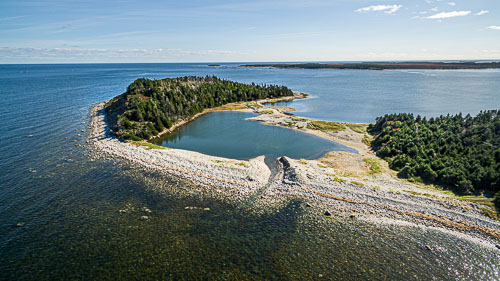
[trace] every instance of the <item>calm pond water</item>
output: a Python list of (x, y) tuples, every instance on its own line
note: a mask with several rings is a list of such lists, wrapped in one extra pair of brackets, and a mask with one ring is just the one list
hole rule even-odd
[[(336, 104), (320, 113), (342, 121), (370, 121), (382, 111), (418, 111), (423, 108), (431, 114), (444, 114), (451, 109), (463, 111), (499, 107), (499, 72), (475, 72), (445, 71), (434, 77), (435, 87), (428, 87), (419, 82), (422, 76), (402, 71), (339, 71), (244, 69), (228, 66), (212, 68), (196, 64), (87, 64), (83, 65), (0, 65), (0, 197), (0, 280), (108, 280), (127, 279), (156, 280), (231, 279), (304, 280), (330, 279), (355, 280), (377, 279), (382, 280), (499, 280), (499, 252), (435, 230), (396, 226), (377, 226), (357, 221), (344, 221), (333, 218), (328, 223), (321, 223), (323, 216), (305, 208), (301, 201), (291, 202), (277, 213), (256, 216), (245, 207), (229, 205), (214, 199), (197, 196), (177, 196), (175, 191), (190, 190), (200, 188), (174, 178), (143, 170), (118, 160), (91, 160), (87, 148), (75, 146), (86, 142), (89, 107), (97, 102), (109, 99), (125, 90), (127, 85), (139, 77), (161, 78), (188, 75), (215, 75), (243, 82), (272, 83), (286, 84), (295, 90), (307, 92), (327, 103)], [(370, 82), (378, 86), (380, 91), (372, 91), (370, 99), (361, 94)], [(423, 91), (426, 96), (437, 96), (432, 105), (417, 98)], [(209, 207), (210, 211), (185, 210), (186, 206)], [(431, 252), (424, 249), (427, 243), (440, 250)], [(450, 88), (445, 99), (437, 90)], [(471, 103), (470, 98), (472, 88), (478, 88)], [(143, 215), (151, 216), (149, 220), (140, 220)]]
[(272, 159), (282, 156), (286, 156), (298, 159), (316, 159), (333, 150), (346, 151), (357, 153), (356, 150), (332, 141), (299, 131), (268, 125), (245, 119), (257, 116), (253, 113), (239, 112), (217, 112), (204, 115), (175, 131), (152, 141), (156, 144), (172, 148), (177, 148), (197, 151), (205, 154), (236, 159), (248, 159), (263, 155)]

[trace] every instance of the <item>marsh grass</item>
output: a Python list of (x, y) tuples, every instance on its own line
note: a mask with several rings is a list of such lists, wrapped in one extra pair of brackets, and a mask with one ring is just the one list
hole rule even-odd
[(364, 124), (350, 123), (345, 124), (352, 130), (358, 133), (366, 133), (368, 125), (369, 124)]
[(325, 132), (338, 132), (343, 131), (347, 128), (344, 124), (336, 122), (314, 120), (313, 120), (308, 123), (308, 128), (310, 129), (319, 130)]

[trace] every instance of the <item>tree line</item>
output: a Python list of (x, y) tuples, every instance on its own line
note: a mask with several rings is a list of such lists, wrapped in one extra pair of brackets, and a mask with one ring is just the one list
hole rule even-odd
[(376, 123), (369, 126), (368, 131), (375, 136), (372, 142), (372, 147), (377, 151), (377, 155), (387, 160), (391, 168), (397, 171), (400, 177), (421, 181), (440, 184), (462, 194), (470, 194), (478, 191), (497, 192), (496, 201), (500, 201), (500, 157), (500, 110), (481, 111), (476, 117), (459, 114), (426, 119), (419, 116), (415, 117), (411, 114), (389, 114), (376, 118)]

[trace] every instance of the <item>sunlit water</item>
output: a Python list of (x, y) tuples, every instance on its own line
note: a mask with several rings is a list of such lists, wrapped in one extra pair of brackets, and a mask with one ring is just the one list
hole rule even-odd
[[(449, 78), (435, 79), (436, 87), (415, 88), (429, 96), (440, 94), (432, 89), (453, 87), (446, 105), (435, 102), (426, 107), (424, 102), (412, 103), (413, 89), (406, 85), (421, 76), (401, 71), (338, 71), (245, 69), (224, 67), (213, 68), (192, 64), (126, 64), (122, 65), (32, 65), (0, 66), (0, 199), (0, 280), (69, 280), (164, 279), (183, 280), (252, 279), (297, 280), (337, 279), (478, 280), (497, 280), (500, 260), (497, 251), (437, 231), (397, 226), (376, 226), (354, 220), (345, 221), (332, 218), (325, 222), (322, 214), (299, 201), (291, 202), (279, 212), (257, 216), (247, 209), (200, 196), (178, 196), (173, 192), (159, 192), (163, 190), (190, 190), (196, 187), (173, 178), (142, 170), (121, 161), (101, 160), (91, 161), (86, 148), (74, 144), (85, 144), (89, 109), (94, 103), (108, 99), (124, 91), (127, 85), (139, 77), (161, 78), (188, 75), (215, 75), (243, 82), (260, 82), (285, 84), (296, 90), (307, 92), (327, 103), (339, 103), (335, 107), (318, 114), (327, 114), (333, 120), (342, 115), (341, 121), (370, 121), (381, 111), (417, 111), (420, 107), (433, 114), (444, 114), (450, 108), (474, 111), (498, 106), (498, 72), (442, 72)], [(373, 93), (386, 104), (373, 105), (374, 111), (359, 111), (367, 99), (363, 96), (356, 97), (354, 87), (363, 92), (368, 77), (381, 88)], [(470, 92), (466, 90), (478, 86), (474, 102), (466, 102)], [(207, 207), (211, 211), (185, 210), (186, 206)], [(382, 86), (399, 84), (398, 92)], [(436, 251), (427, 251), (424, 245), (431, 245)], [(150, 220), (141, 220), (144, 215), (150, 216)], [(348, 98), (342, 98), (343, 93), (350, 93)]]

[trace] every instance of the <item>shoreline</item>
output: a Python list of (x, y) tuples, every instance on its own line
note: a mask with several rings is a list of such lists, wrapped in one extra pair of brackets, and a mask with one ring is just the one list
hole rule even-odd
[[(88, 143), (97, 151), (94, 157), (110, 156), (123, 159), (142, 166), (209, 186), (210, 192), (221, 193), (223, 188), (226, 197), (236, 202), (250, 202), (254, 208), (265, 209), (280, 205), (281, 201), (299, 198), (327, 216), (338, 216), (347, 219), (357, 219), (381, 223), (388, 220), (405, 222), (417, 226), (437, 227), (471, 236), (482, 241), (490, 246), (500, 244), (500, 223), (483, 215), (478, 204), (460, 201), (440, 193), (427, 190), (395, 178), (386, 165), (381, 164), (383, 172), (379, 174), (370, 173), (370, 165), (363, 160), (376, 157), (362, 141), (363, 134), (355, 132), (348, 127), (343, 131), (331, 133), (308, 129), (303, 121), (293, 121), (294, 116), (286, 114), (277, 107), (262, 106), (262, 101), (256, 101), (257, 106), (249, 109), (256, 113), (272, 110), (273, 114), (263, 114), (249, 119), (267, 124), (299, 130), (333, 140), (358, 150), (360, 155), (346, 152), (334, 151), (319, 159), (306, 161), (282, 157), (277, 159), (278, 170), (273, 174), (265, 163), (263, 156), (244, 161), (206, 155), (191, 151), (176, 149), (153, 149), (122, 142), (110, 135), (103, 106), (104, 102), (96, 104), (91, 110), (91, 132)], [(176, 128), (201, 116), (200, 114), (191, 120), (176, 124)], [(212, 109), (204, 114), (216, 111)]]
[[(225, 111), (224, 107), (228, 106), (226, 105), (218, 107), (205, 109), (205, 110), (187, 119), (182, 120), (173, 125), (169, 128), (164, 129), (163, 131), (158, 133), (157, 135), (153, 136), (146, 141), (149, 141), (158, 138), (165, 134), (171, 133), (177, 129), (188, 123), (193, 121), (200, 117), (209, 113), (220, 111)], [(297, 92), (293, 92), (294, 95), (280, 98), (254, 101), (254, 103), (261, 104), (259, 105), (264, 106), (260, 103), (264, 101), (270, 103), (283, 102), (292, 101), (296, 99), (305, 99), (310, 95), (303, 93)], [(244, 104), (242, 103), (236, 103), (235, 105)], [(245, 110), (240, 110), (243, 111)]]

